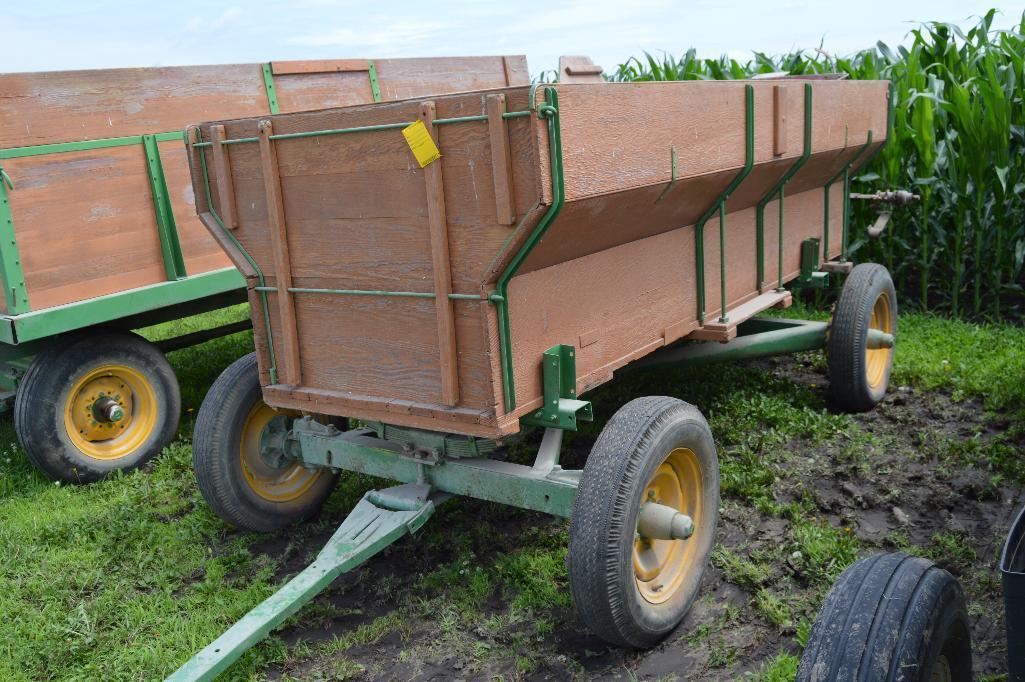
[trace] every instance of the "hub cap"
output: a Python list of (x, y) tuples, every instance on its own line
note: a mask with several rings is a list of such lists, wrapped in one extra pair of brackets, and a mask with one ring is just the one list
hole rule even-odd
[(65, 402), (64, 423), (69, 439), (85, 455), (96, 459), (111, 460), (131, 455), (149, 438), (156, 426), (158, 409), (154, 387), (141, 373), (125, 365), (107, 364), (91, 370), (73, 385)]
[[(884, 348), (874, 349), (866, 348), (866, 373), (869, 386), (874, 389), (880, 388), (886, 380), (886, 374), (892, 359), (893, 348)], [(877, 299), (873, 307), (869, 327), (889, 334), (893, 334), (893, 329), (891, 305), (887, 294), (883, 291)]]
[[(655, 604), (663, 603), (671, 598), (681, 586), (693, 561), (698, 544), (691, 539), (683, 540), (665, 540), (646, 538), (636, 532), (633, 553), (633, 563), (636, 587), (646, 601)], [(645, 502), (653, 502), (671, 507), (692, 518), (696, 530), (701, 528), (701, 517), (702, 479), (700, 466), (696, 455), (688, 448), (676, 448), (669, 453), (646, 484), (638, 507)]]
[(273, 502), (287, 502), (299, 498), (311, 488), (321, 475), (325, 474), (325, 469), (307, 469), (293, 459), (266, 456), (266, 450), (261, 454), (261, 441), (268, 426), (272, 428), (279, 425), (281, 421), (274, 418), (284, 415), (260, 401), (254, 406), (243, 425), (239, 451), (242, 471), (249, 486), (260, 497)]

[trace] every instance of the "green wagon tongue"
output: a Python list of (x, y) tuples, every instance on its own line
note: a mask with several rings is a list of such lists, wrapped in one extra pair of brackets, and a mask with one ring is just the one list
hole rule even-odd
[(315, 561), (168, 677), (166, 682), (211, 680), (226, 669), (245, 652), (326, 587), (340, 574), (355, 568), (408, 533), (414, 533), (432, 516), (435, 506), (430, 496), (431, 487), (421, 484), (405, 484), (379, 491), (370, 491), (359, 502), (321, 551)]

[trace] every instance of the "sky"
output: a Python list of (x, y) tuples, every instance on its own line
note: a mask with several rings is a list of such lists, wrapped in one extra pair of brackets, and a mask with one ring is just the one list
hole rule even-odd
[(280, 59), (413, 57), (451, 55), (526, 54), (532, 76), (557, 67), (559, 54), (587, 54), (607, 70), (643, 52), (680, 54), (694, 46), (700, 56), (728, 55), (747, 59), (753, 49), (772, 54), (821, 46), (831, 54), (847, 55), (881, 40), (891, 45), (899, 44), (920, 21), (933, 20), (969, 25), (992, 6), (1000, 11), (994, 26), (1003, 29), (1020, 22), (1025, 3), (990, 0), (862, 0), (855, 2), (796, 0), (673, 1), (669, 0), (522, 0), (463, 2), (456, 0), (383, 1), (361, 0), (267, 0), (144, 2), (100, 0), (6, 2), (0, 8), (0, 69), (6, 72), (190, 64), (265, 62)]

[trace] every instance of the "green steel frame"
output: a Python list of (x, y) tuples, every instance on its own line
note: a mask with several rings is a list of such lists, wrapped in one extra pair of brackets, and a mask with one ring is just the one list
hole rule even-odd
[(752, 170), (754, 163), (754, 87), (748, 83), (745, 87), (745, 164), (725, 189), (712, 203), (695, 224), (695, 246), (698, 311), (699, 325), (705, 325), (706, 305), (704, 268), (704, 227), (711, 216), (719, 212), (720, 235), (721, 322), (728, 322), (726, 282), (725, 228), (726, 201)]
[(757, 282), (759, 289), (763, 286), (765, 272), (764, 217), (766, 206), (774, 196), (778, 196), (779, 219), (778, 224), (778, 291), (783, 290), (784, 201), (784, 193), (786, 185), (810, 158), (812, 149), (812, 84), (805, 83), (804, 95), (803, 152), (756, 205), (756, 224)]

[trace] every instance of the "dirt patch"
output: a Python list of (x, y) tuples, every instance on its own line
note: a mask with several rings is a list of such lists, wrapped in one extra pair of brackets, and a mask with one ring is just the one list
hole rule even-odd
[[(824, 442), (790, 439), (773, 462), (777, 478), (770, 491), (775, 504), (801, 503), (807, 518), (768, 513), (744, 496), (724, 495), (717, 538), (720, 548), (766, 572), (743, 580), (713, 565), (704, 576), (700, 598), (681, 626), (657, 647), (644, 653), (609, 647), (588, 631), (566, 604), (528, 610), (514, 608), (515, 593), (501, 580), (500, 558), (527, 545), (547, 546), (565, 537), (566, 521), (469, 500), (446, 503), (418, 537), (404, 539), (354, 572), (343, 576), (277, 635), (294, 650), (294, 657), (266, 671), (270, 678), (417, 680), (488, 679), (730, 679), (760, 669), (781, 652), (800, 656), (799, 638), (813, 618), (828, 586), (794, 547), (795, 524), (826, 523), (849, 536), (859, 555), (900, 549), (927, 555), (962, 580), (969, 600), (976, 674), (989, 675), (1006, 671), (998, 554), (1012, 517), (1025, 501), (1025, 490), (996, 465), (990, 467), (984, 458), (966, 463), (963, 444), (972, 440), (975, 454), (996, 443), (1020, 449), (1023, 444), (1003, 441), (1010, 415), (987, 415), (978, 402), (955, 402), (947, 395), (896, 386), (874, 412), (853, 417), (858, 437), (842, 432)], [(344, 515), (340, 512), (321, 519), (313, 531), (296, 536), (276, 535), (258, 541), (251, 550), (279, 560), (279, 578), (292, 574), (310, 561)], [(425, 589), (423, 579), (462, 556), (469, 556), (494, 577), (485, 596), (469, 605), (460, 601), (462, 574), (453, 569), (453, 588)], [(826, 382), (820, 367), (799, 357), (762, 361), (755, 366), (824, 396)], [(565, 464), (580, 464), (594, 439), (579, 434), (569, 443)]]

